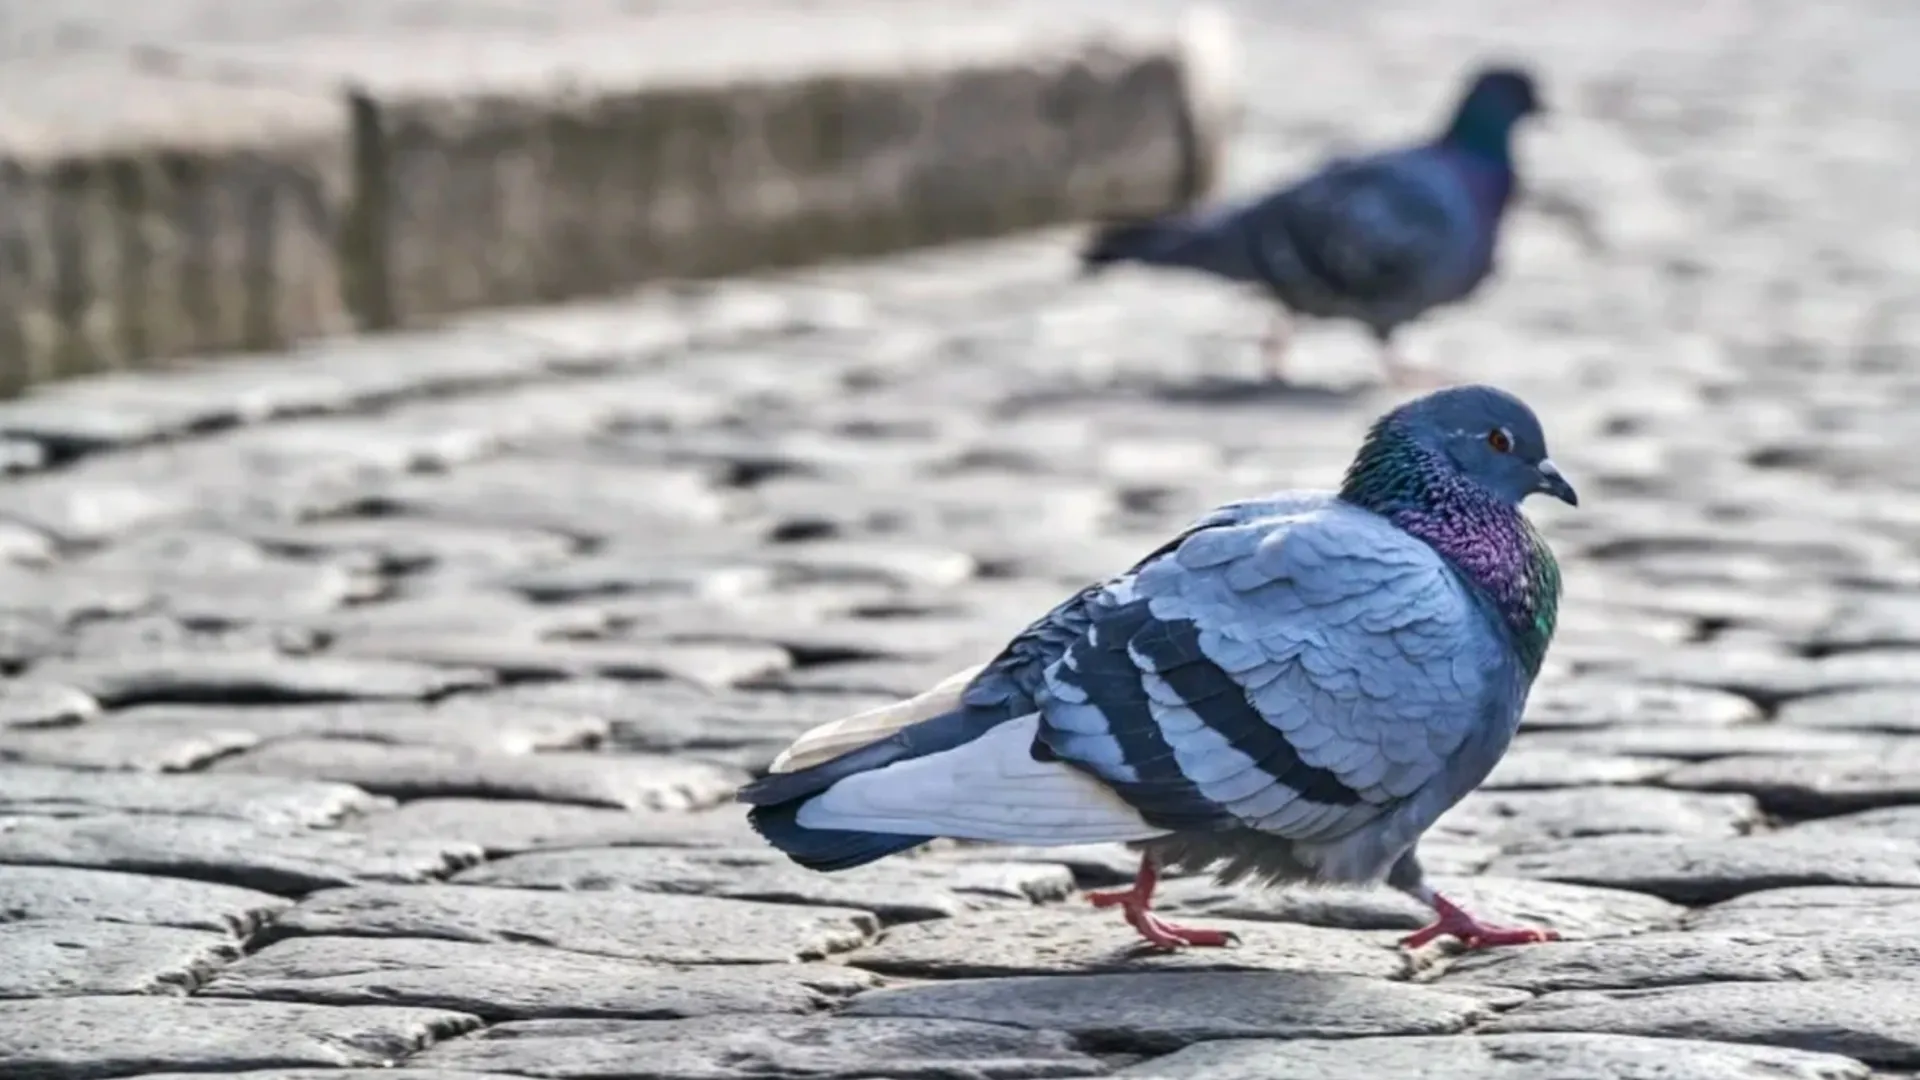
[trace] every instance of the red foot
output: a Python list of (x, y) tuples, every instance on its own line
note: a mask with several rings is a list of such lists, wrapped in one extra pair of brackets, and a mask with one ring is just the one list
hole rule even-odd
[(1143, 857), (1135, 882), (1129, 889), (1088, 893), (1088, 900), (1097, 908), (1121, 906), (1125, 919), (1148, 942), (1157, 947), (1171, 950), (1189, 946), (1198, 947), (1222, 947), (1239, 942), (1237, 936), (1227, 932), (1181, 926), (1167, 922), (1151, 912), (1153, 894), (1157, 887), (1158, 874), (1150, 859)]
[(1512, 945), (1532, 944), (1559, 940), (1559, 934), (1554, 930), (1533, 928), (1505, 928), (1485, 925), (1443, 897), (1434, 894), (1432, 903), (1438, 917), (1433, 924), (1401, 940), (1401, 946), (1412, 949), (1419, 948), (1442, 936), (1454, 937), (1470, 950)]

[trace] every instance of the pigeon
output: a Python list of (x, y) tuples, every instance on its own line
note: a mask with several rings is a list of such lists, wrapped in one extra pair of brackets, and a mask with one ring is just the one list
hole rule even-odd
[(1080, 254), (1087, 275), (1121, 262), (1190, 269), (1266, 288), (1282, 307), (1263, 349), (1269, 379), (1281, 381), (1293, 315), (1356, 320), (1372, 333), (1391, 381), (1403, 385), (1424, 381), (1401, 358), (1392, 341), (1397, 329), (1432, 309), (1467, 299), (1493, 271), (1501, 222), (1517, 187), (1511, 137), (1521, 118), (1543, 111), (1532, 77), (1523, 70), (1501, 67), (1481, 70), (1471, 82), (1442, 134), (1423, 145), (1332, 161), (1293, 185), (1242, 202), (1143, 222), (1110, 226), (1100, 231)]
[(859, 866), (940, 838), (1039, 846), (1121, 841), (1142, 853), (1132, 888), (1090, 895), (1096, 906), (1117, 908), (1145, 941), (1166, 948), (1231, 944), (1231, 934), (1170, 924), (1151, 910), (1161, 871), (1212, 872), (1219, 882), (1390, 884), (1434, 909), (1436, 921), (1404, 941), (1411, 948), (1448, 935), (1473, 948), (1552, 939), (1550, 931), (1485, 925), (1429, 886), (1414, 850), (1424, 831), (1487, 776), (1509, 746), (1556, 626), (1561, 574), (1551, 550), (1518, 507), (1535, 492), (1578, 505), (1576, 491), (1549, 458), (1541, 423), (1522, 400), (1497, 388), (1470, 385), (1438, 390), (1397, 407), (1372, 424), (1338, 491), (1293, 491), (1227, 504), (1205, 515), (1125, 572), (1082, 590), (1031, 624), (989, 662), (954, 675), (917, 697), (825, 724), (805, 733), (738, 794), (757, 833), (801, 866), (826, 873)]

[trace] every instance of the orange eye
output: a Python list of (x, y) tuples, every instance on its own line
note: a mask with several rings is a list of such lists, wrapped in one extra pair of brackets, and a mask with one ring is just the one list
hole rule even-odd
[(1489, 431), (1486, 437), (1487, 443), (1495, 452), (1505, 454), (1512, 450), (1512, 439), (1509, 433), (1503, 428), (1496, 428)]

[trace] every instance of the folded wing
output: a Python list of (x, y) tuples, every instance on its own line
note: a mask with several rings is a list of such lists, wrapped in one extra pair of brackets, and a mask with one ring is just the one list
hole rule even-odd
[(1337, 162), (1247, 211), (1244, 229), (1252, 241), (1251, 257), (1278, 293), (1304, 313), (1329, 315), (1378, 313), (1381, 320), (1409, 313), (1454, 293), (1473, 273), (1480, 244), (1477, 210), (1460, 176), (1430, 148)]
[(1103, 780), (1145, 819), (1172, 832), (1248, 828), (1302, 842), (1328, 842), (1374, 820), (1432, 783), (1445, 782), (1449, 762), (1489, 711), (1504, 660), (1497, 635), (1456, 576), (1430, 548), (1370, 514), (1337, 505), (1198, 532), (1133, 577), (1126, 601), (1104, 609), (1049, 673), (1039, 741), (1047, 752)]

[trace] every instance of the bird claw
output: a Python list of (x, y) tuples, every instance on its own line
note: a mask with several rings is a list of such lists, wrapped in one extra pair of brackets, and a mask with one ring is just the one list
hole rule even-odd
[(1165, 921), (1150, 910), (1158, 877), (1149, 864), (1143, 862), (1141, 873), (1133, 886), (1120, 890), (1089, 892), (1086, 899), (1096, 908), (1120, 907), (1126, 920), (1148, 944), (1161, 949), (1175, 950), (1187, 947), (1223, 947), (1240, 944), (1240, 937), (1230, 932), (1182, 926)]
[(1227, 947), (1240, 945), (1240, 938), (1232, 932), (1182, 926), (1167, 922), (1144, 910), (1129, 909), (1127, 916), (1129, 922), (1148, 943), (1162, 949), (1175, 950), (1185, 947)]
[(1400, 944), (1407, 949), (1417, 949), (1443, 936), (1454, 937), (1469, 951), (1504, 946), (1534, 944), (1561, 940), (1558, 932), (1550, 929), (1523, 927), (1514, 928), (1493, 926), (1482, 923), (1449, 901), (1436, 897), (1434, 903), (1438, 918), (1432, 924), (1402, 939)]
[(1470, 951), (1496, 947), (1544, 943), (1561, 940), (1557, 931), (1538, 928), (1510, 928), (1479, 926), (1475, 928), (1450, 928), (1441, 922), (1437, 922), (1401, 940), (1400, 944), (1407, 949), (1417, 949), (1442, 936), (1450, 936), (1461, 942), (1464, 948)]

